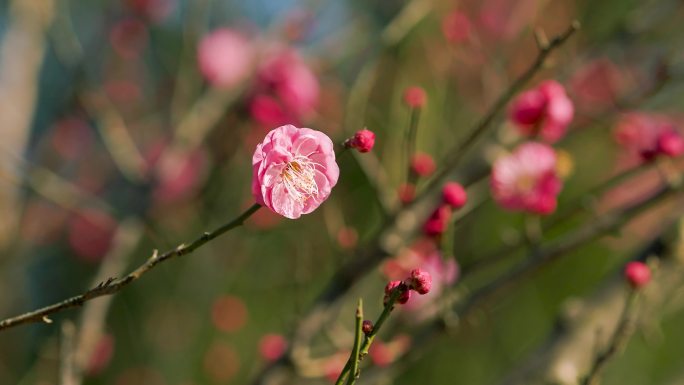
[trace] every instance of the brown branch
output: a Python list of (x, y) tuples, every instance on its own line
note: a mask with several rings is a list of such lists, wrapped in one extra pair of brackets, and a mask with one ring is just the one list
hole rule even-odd
[(99, 297), (113, 294), (118, 292), (151, 270), (159, 264), (173, 258), (189, 254), (215, 238), (243, 224), (245, 220), (260, 208), (259, 204), (254, 204), (235, 219), (210, 232), (206, 232), (189, 244), (181, 244), (176, 247), (161, 254), (155, 251), (144, 263), (124, 277), (108, 279), (95, 287), (81, 294), (31, 312), (26, 313), (0, 321), (0, 331), (23, 324), (43, 321), (47, 323), (52, 322), (48, 316), (70, 308), (79, 307), (86, 302)]

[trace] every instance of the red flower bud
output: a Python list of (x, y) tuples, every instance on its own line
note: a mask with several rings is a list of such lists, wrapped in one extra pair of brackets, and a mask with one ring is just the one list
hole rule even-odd
[(646, 264), (642, 262), (635, 261), (627, 264), (625, 268), (624, 273), (625, 278), (628, 282), (634, 289), (638, 289), (644, 286), (650, 282), (651, 276), (651, 272), (649, 268)]

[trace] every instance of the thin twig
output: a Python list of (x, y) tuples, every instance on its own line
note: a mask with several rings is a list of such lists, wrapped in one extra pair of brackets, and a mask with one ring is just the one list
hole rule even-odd
[(362, 324), (363, 326), (363, 303), (361, 297), (359, 299), (355, 316), (355, 338), (352, 353), (350, 358), (351, 362), (351, 367), (350, 374), (347, 381), (347, 385), (353, 385), (358, 374), (358, 368), (360, 352), (361, 342), (363, 335)]
[(245, 220), (258, 210), (262, 206), (254, 204), (235, 219), (219, 227), (213, 231), (204, 233), (189, 244), (180, 244), (175, 248), (167, 251), (160, 255), (157, 251), (141, 265), (127, 275), (121, 278), (106, 280), (95, 287), (81, 294), (42, 308), (0, 321), (0, 330), (6, 329), (27, 323), (42, 322), (51, 322), (48, 316), (70, 308), (79, 307), (89, 300), (107, 295), (111, 295), (118, 292), (164, 261), (191, 253), (200, 247), (217, 237), (243, 224)]
[(619, 351), (621, 351), (633, 333), (635, 325), (635, 306), (638, 292), (635, 290), (631, 290), (618, 324), (606, 350), (597, 355), (594, 360), (587, 376), (582, 381), (582, 385), (598, 385), (600, 382), (600, 376), (603, 369), (610, 359), (614, 357)]
[(353, 351), (336, 382), (335, 385), (342, 385), (347, 375), (355, 376), (356, 372), (351, 372), (352, 367), (365, 357), (368, 353), (371, 346), (376, 336), (394, 308), (394, 306), (399, 297), (408, 289), (405, 285), (401, 284), (394, 289), (386, 303), (382, 312), (376, 322), (375, 322), (371, 331), (366, 337), (360, 348), (356, 353), (357, 361), (356, 363), (352, 362), (355, 356)]
[(573, 21), (567, 30), (554, 38), (546, 45), (541, 47), (535, 60), (530, 67), (514, 81), (504, 93), (499, 96), (495, 103), (491, 106), (487, 112), (475, 125), (468, 137), (449, 151), (440, 168), (435, 174), (421, 194), (419, 194), (419, 198), (426, 194), (440, 184), (455, 168), (458, 164), (468, 148), (480, 138), (487, 130), (496, 117), (504, 108), (508, 103), (534, 76), (543, 66), (550, 54), (557, 48), (561, 47), (580, 27), (579, 21)]

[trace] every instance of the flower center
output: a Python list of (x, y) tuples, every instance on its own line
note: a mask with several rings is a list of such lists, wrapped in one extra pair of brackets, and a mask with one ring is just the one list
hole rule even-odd
[(529, 193), (534, 189), (536, 182), (536, 178), (531, 175), (523, 174), (525, 175), (520, 175), (516, 181), (515, 185), (517, 190), (521, 193), (525, 194)]
[(302, 157), (299, 157), (287, 163), (282, 173), (283, 182), (289, 195), (294, 199), (301, 202), (305, 201), (310, 197), (318, 194), (318, 187), (315, 182), (315, 169), (314, 164), (307, 159)]

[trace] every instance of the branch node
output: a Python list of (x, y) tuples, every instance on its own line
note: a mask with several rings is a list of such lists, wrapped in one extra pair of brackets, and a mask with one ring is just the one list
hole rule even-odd
[(46, 315), (45, 314), (42, 318), (42, 321), (47, 324), (49, 324), (53, 323), (53, 320), (51, 319)]

